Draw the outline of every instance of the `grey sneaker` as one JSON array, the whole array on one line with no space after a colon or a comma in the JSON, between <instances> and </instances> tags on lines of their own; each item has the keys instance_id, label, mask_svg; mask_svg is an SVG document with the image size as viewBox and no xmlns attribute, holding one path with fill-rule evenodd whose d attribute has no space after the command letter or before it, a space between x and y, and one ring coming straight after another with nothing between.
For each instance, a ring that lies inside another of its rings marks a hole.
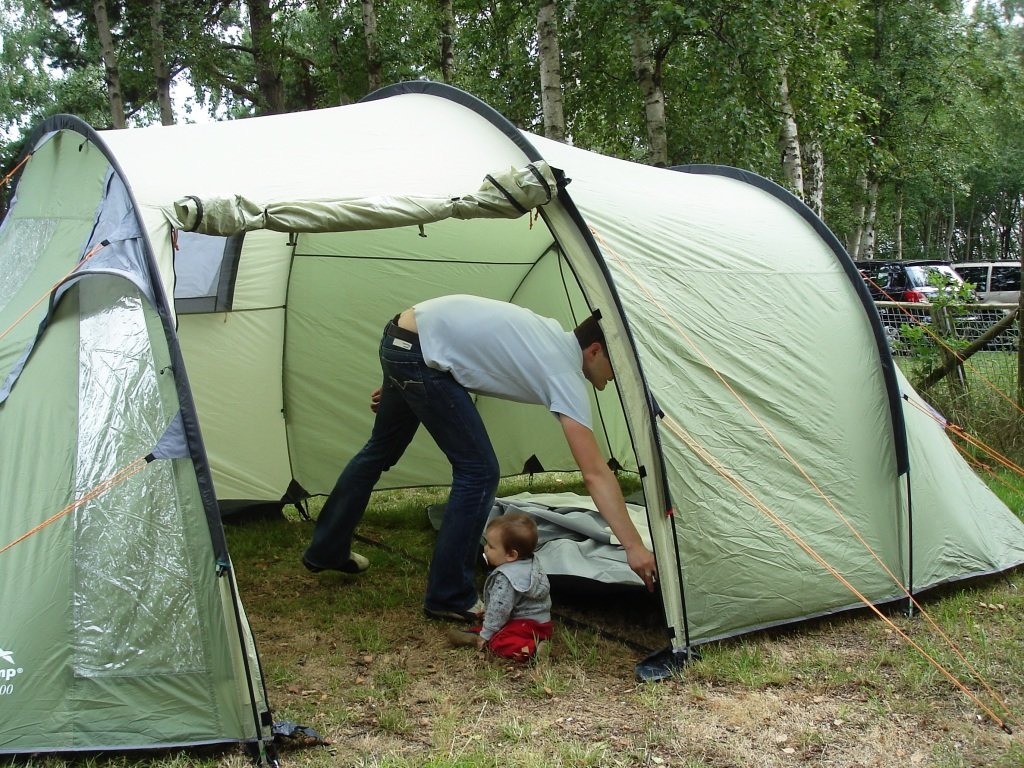
<instances>
[{"instance_id":1,"label":"grey sneaker","mask_svg":"<svg viewBox=\"0 0 1024 768\"><path fill-rule=\"evenodd\" d=\"M304 555L302 561L303 565L312 573L318 573L331 570L351 574L355 574L363 572L367 570L369 566L369 560L365 557L355 552L350 552L349 560L343 566L335 568L317 566L308 561Z\"/></svg>"},{"instance_id":2,"label":"grey sneaker","mask_svg":"<svg viewBox=\"0 0 1024 768\"><path fill-rule=\"evenodd\" d=\"M482 601L478 598L474 605L465 610L444 610L432 609L424 607L424 613L431 618L471 623L480 621L483 615L485 606Z\"/></svg>"}]
</instances>

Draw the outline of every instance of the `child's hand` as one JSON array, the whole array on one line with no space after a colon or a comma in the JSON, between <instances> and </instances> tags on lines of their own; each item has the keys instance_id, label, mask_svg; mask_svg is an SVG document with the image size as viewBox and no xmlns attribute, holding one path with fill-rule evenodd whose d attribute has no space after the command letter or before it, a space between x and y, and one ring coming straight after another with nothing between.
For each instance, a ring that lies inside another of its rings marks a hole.
<instances>
[{"instance_id":1,"label":"child's hand","mask_svg":"<svg viewBox=\"0 0 1024 768\"><path fill-rule=\"evenodd\" d=\"M478 650L482 650L487 646L487 641L483 638L478 636L476 644Z\"/></svg>"}]
</instances>

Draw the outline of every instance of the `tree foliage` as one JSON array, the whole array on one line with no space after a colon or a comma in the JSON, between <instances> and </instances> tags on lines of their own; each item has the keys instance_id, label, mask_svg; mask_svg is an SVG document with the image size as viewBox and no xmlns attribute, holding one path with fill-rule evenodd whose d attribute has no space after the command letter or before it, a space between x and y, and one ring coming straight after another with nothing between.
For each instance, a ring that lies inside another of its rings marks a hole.
<instances>
[{"instance_id":1,"label":"tree foliage","mask_svg":"<svg viewBox=\"0 0 1024 768\"><path fill-rule=\"evenodd\" d=\"M185 0L104 0L128 126L304 110L353 103L376 84L423 78L448 82L482 99L524 130L543 132L538 14L542 10L557 35L566 141L638 162L713 163L742 167L785 184L820 212L840 238L863 255L968 258L1020 258L1024 193L1024 6L1023 0L977 0L968 16L955 0L708 0L533 0L217 0L200 5ZM93 0L1 0L0 160L10 168L24 134L45 115L72 112L100 129L115 125L108 98L110 67L104 68ZM157 98L169 79L192 98L175 103L173 115Z\"/></svg>"}]
</instances>

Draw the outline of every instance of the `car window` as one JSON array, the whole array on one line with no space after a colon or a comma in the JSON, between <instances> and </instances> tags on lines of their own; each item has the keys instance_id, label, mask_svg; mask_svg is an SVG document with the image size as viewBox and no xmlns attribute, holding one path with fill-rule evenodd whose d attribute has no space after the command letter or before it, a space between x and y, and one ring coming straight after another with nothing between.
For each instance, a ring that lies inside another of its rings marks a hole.
<instances>
[{"instance_id":1,"label":"car window","mask_svg":"<svg viewBox=\"0 0 1024 768\"><path fill-rule=\"evenodd\" d=\"M956 271L958 272L965 282L972 283L979 291L987 291L986 285L988 274L988 267L982 266L976 266L974 267L957 267Z\"/></svg>"},{"instance_id":2,"label":"car window","mask_svg":"<svg viewBox=\"0 0 1024 768\"><path fill-rule=\"evenodd\" d=\"M1021 274L1019 265L994 266L992 270L991 287L991 291L1019 291Z\"/></svg>"},{"instance_id":3,"label":"car window","mask_svg":"<svg viewBox=\"0 0 1024 768\"><path fill-rule=\"evenodd\" d=\"M906 268L909 280L912 286L916 288L930 287L932 285L929 281L929 275L936 272L940 273L950 280L949 281L957 285L963 282L959 275L954 271L952 267L944 265L914 265Z\"/></svg>"}]
</instances>

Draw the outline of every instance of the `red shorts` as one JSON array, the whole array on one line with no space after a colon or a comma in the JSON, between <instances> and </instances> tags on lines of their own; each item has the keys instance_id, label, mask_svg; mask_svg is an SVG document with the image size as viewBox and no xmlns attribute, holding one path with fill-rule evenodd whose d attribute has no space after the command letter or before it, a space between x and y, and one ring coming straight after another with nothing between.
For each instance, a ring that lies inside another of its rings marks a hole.
<instances>
[{"instance_id":1,"label":"red shorts","mask_svg":"<svg viewBox=\"0 0 1024 768\"><path fill-rule=\"evenodd\" d=\"M534 655L538 641L551 639L553 628L552 622L539 622L529 619L513 619L494 635L488 642L488 646L496 655L520 661L526 661Z\"/></svg>"}]
</instances>

